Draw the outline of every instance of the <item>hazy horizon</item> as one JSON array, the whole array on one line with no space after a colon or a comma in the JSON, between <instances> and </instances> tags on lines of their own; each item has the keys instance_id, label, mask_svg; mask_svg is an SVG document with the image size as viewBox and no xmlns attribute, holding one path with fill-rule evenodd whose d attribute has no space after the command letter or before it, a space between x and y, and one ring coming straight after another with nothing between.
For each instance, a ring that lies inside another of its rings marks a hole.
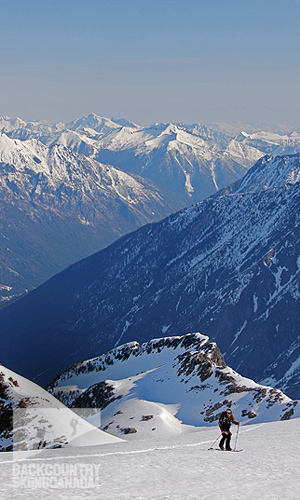
<instances>
[{"instance_id":1,"label":"hazy horizon","mask_svg":"<svg viewBox=\"0 0 300 500\"><path fill-rule=\"evenodd\" d=\"M270 0L242 3L236 0L163 0L109 0L72 0L44 2L37 0L2 0L0 8L2 27L0 36L2 51L2 69L0 77L0 115L17 116L27 121L41 119L65 123L93 112L104 117L123 117L142 125L158 122L213 123L229 123L282 124L295 129L299 128L299 99L300 71L297 61L300 48L298 22L300 15L300 3L295 0Z\"/></svg>"}]
</instances>

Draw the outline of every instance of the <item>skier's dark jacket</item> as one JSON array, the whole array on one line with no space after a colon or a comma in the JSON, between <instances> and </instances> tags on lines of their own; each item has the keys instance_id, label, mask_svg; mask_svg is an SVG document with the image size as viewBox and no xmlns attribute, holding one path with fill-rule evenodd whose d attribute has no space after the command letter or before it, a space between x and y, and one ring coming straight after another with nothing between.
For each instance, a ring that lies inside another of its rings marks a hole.
<instances>
[{"instance_id":1,"label":"skier's dark jacket","mask_svg":"<svg viewBox=\"0 0 300 500\"><path fill-rule=\"evenodd\" d=\"M238 425L239 423L235 421L235 419L233 415L226 412L222 412L219 418L219 425L221 432L229 432L231 425L231 423Z\"/></svg>"}]
</instances>

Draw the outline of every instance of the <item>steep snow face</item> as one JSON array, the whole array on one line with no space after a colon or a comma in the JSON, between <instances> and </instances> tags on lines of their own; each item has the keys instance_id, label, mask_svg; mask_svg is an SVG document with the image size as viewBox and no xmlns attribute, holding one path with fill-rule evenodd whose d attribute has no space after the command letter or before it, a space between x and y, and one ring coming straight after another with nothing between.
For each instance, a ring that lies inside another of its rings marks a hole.
<instances>
[{"instance_id":1,"label":"steep snow face","mask_svg":"<svg viewBox=\"0 0 300 500\"><path fill-rule=\"evenodd\" d=\"M96 132L104 136L113 131L114 130L119 130L123 126L114 121L106 118L100 117L94 113L92 113L82 118L73 121L68 124L67 127L70 130L87 132L92 131Z\"/></svg>"},{"instance_id":2,"label":"steep snow face","mask_svg":"<svg viewBox=\"0 0 300 500\"><path fill-rule=\"evenodd\" d=\"M0 134L0 182L1 202L0 243L3 249L0 259L1 280L3 287L0 292L3 300L22 293L27 289L38 285L70 264L102 248L123 234L133 230L149 221L158 220L172 211L177 203L173 200L167 201L155 186L149 182L111 166L105 165L69 150L62 145L56 145L49 148L34 138L23 142Z\"/></svg>"},{"instance_id":3,"label":"steep snow face","mask_svg":"<svg viewBox=\"0 0 300 500\"><path fill-rule=\"evenodd\" d=\"M121 346L99 357L76 364L60 375L49 388L50 392L70 407L89 408L86 412L86 418L92 422L101 415L101 427L118 436L125 434L134 437L148 437L152 434L163 437L169 434L181 434L184 425L197 426L215 424L221 412L231 407L236 419L242 421L263 422L280 419L284 420L300 415L297 401L292 401L279 390L261 386L248 379L242 377L226 365L217 346L209 341L208 337L198 334L190 334L180 337L171 337L153 340L141 345L135 342Z\"/></svg>"},{"instance_id":4,"label":"steep snow face","mask_svg":"<svg viewBox=\"0 0 300 500\"><path fill-rule=\"evenodd\" d=\"M229 143L224 152L224 157L230 159L234 159L239 162L248 167L250 167L262 157L263 155L262 151L256 147L240 141L236 139L232 139Z\"/></svg>"},{"instance_id":5,"label":"steep snow face","mask_svg":"<svg viewBox=\"0 0 300 500\"><path fill-rule=\"evenodd\" d=\"M120 441L112 436L97 429L66 407L59 401L42 388L1 365L0 370L0 408L1 412L0 435L0 451L36 450L43 448L60 448L69 444L79 446L83 445L102 444Z\"/></svg>"}]
</instances>

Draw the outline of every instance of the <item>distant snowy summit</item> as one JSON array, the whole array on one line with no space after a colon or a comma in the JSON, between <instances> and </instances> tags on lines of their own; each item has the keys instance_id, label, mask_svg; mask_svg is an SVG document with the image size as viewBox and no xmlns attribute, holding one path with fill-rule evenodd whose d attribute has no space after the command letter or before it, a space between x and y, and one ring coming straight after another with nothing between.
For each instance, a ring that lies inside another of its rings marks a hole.
<instances>
[{"instance_id":1,"label":"distant snowy summit","mask_svg":"<svg viewBox=\"0 0 300 500\"><path fill-rule=\"evenodd\" d=\"M220 413L230 406L237 420L246 423L265 422L275 420L284 420L300 415L297 401L292 401L279 390L257 384L251 380L241 376L226 365L216 344L210 342L207 336L197 333L181 336L155 339L141 345L136 341L118 347L99 357L75 364L56 378L48 390L71 408L84 408L86 419L91 422L97 421L101 415L101 428L119 437L126 435L137 437L162 436L181 433L186 425L199 426L216 425Z\"/></svg>"}]
</instances>

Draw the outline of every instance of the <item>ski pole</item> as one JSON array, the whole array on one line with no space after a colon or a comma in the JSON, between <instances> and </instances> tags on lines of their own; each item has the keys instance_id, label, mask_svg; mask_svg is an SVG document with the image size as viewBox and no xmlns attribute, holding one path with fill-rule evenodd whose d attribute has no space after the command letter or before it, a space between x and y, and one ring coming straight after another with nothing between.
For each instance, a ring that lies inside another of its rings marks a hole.
<instances>
[{"instance_id":1,"label":"ski pole","mask_svg":"<svg viewBox=\"0 0 300 500\"><path fill-rule=\"evenodd\" d=\"M240 424L239 423L237 430L235 442L234 446L234 450L236 450L236 448L238 436Z\"/></svg>"},{"instance_id":2,"label":"ski pole","mask_svg":"<svg viewBox=\"0 0 300 500\"><path fill-rule=\"evenodd\" d=\"M222 433L215 439L216 440L212 443L211 447L208 448L208 450L209 450L213 449L214 444L218 441L217 440L221 437Z\"/></svg>"}]
</instances>

